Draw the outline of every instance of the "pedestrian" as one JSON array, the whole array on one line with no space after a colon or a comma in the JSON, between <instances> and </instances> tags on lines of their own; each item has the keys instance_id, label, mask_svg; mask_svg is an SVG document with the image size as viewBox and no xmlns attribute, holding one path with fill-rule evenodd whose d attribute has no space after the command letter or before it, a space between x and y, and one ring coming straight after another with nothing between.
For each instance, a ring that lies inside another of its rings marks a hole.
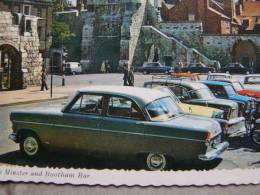
<instances>
[{"instance_id":1,"label":"pedestrian","mask_svg":"<svg viewBox=\"0 0 260 195\"><path fill-rule=\"evenodd\" d=\"M101 68L100 69L101 73L105 73L106 71L106 66L104 61L102 61Z\"/></svg>"},{"instance_id":2,"label":"pedestrian","mask_svg":"<svg viewBox=\"0 0 260 195\"><path fill-rule=\"evenodd\" d=\"M128 80L128 71L129 73L128 69L128 65L126 63L123 65L123 69L124 77L123 75L124 84L122 85L127 86L129 85Z\"/></svg>"},{"instance_id":3,"label":"pedestrian","mask_svg":"<svg viewBox=\"0 0 260 195\"><path fill-rule=\"evenodd\" d=\"M128 82L129 86L134 86L134 70L132 66L131 67L128 73Z\"/></svg>"},{"instance_id":4,"label":"pedestrian","mask_svg":"<svg viewBox=\"0 0 260 195\"><path fill-rule=\"evenodd\" d=\"M106 69L106 73L109 73L110 71L110 67L109 62L110 61L106 60L105 65Z\"/></svg>"},{"instance_id":5,"label":"pedestrian","mask_svg":"<svg viewBox=\"0 0 260 195\"><path fill-rule=\"evenodd\" d=\"M178 69L179 74L181 71L182 73L183 64L181 60L180 59L178 66L179 64Z\"/></svg>"},{"instance_id":6,"label":"pedestrian","mask_svg":"<svg viewBox=\"0 0 260 195\"><path fill-rule=\"evenodd\" d=\"M44 91L44 87L47 91L48 90L47 81L47 74L44 68L42 69L41 80L41 91Z\"/></svg>"}]
</instances>

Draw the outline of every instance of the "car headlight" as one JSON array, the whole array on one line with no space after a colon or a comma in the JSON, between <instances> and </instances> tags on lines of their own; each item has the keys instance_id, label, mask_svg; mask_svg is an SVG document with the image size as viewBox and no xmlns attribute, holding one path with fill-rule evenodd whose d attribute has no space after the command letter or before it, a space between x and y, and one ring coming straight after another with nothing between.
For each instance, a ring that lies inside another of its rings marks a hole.
<instances>
[{"instance_id":1,"label":"car headlight","mask_svg":"<svg viewBox=\"0 0 260 195\"><path fill-rule=\"evenodd\" d=\"M222 110L221 112L217 111L213 111L212 116L212 118L216 118L223 119L224 117L224 113Z\"/></svg>"}]
</instances>

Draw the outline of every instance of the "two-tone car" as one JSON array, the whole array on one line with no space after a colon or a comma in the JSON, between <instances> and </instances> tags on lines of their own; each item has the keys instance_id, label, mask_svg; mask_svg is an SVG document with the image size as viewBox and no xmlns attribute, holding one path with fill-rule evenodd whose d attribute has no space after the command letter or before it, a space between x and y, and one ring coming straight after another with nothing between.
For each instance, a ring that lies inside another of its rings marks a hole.
<instances>
[{"instance_id":1,"label":"two-tone car","mask_svg":"<svg viewBox=\"0 0 260 195\"><path fill-rule=\"evenodd\" d=\"M226 130L225 134L231 134L235 133L239 131L243 131L245 127L244 122L244 117L239 114L238 105L236 102L228 100L219 99L214 96L207 86L203 84L198 82L182 80L168 79L153 79L155 80L145 82L144 86L152 88L156 86L166 86L170 88L173 92L180 100L181 102L189 104L205 106L216 108L224 111L223 119L227 120Z\"/></svg>"},{"instance_id":2,"label":"two-tone car","mask_svg":"<svg viewBox=\"0 0 260 195\"><path fill-rule=\"evenodd\" d=\"M230 83L226 82L215 81L203 80L205 81L201 81L201 83L205 84L212 92L217 98L222 99L228 100L232 100L238 103L239 107L239 113L245 117L245 125L247 130L250 131L251 129L254 125L256 114L256 102L254 98L237 94L236 90L234 88Z\"/></svg>"},{"instance_id":3,"label":"two-tone car","mask_svg":"<svg viewBox=\"0 0 260 195\"><path fill-rule=\"evenodd\" d=\"M249 74L244 77L243 85L245 89L252 90L260 92L260 74Z\"/></svg>"},{"instance_id":4,"label":"two-tone car","mask_svg":"<svg viewBox=\"0 0 260 195\"><path fill-rule=\"evenodd\" d=\"M260 118L260 91L256 91L255 89L245 89L244 85L239 81L234 79L222 78L214 78L210 77L210 78L206 80L212 80L224 82L230 83L235 90L239 95L248 96L254 98L256 103L256 118ZM257 90L260 90L260 86L259 89Z\"/></svg>"},{"instance_id":5,"label":"two-tone car","mask_svg":"<svg viewBox=\"0 0 260 195\"><path fill-rule=\"evenodd\" d=\"M212 119L184 114L180 108L168 94L156 90L134 87L112 86L90 86L86 88L78 91L65 107L59 109L50 107L38 108L31 110L13 111L10 115L10 119L12 123L13 133L8 137L20 145L20 149L22 153L28 157L33 158L38 157L44 149L52 149L65 151L82 152L85 154L108 154L112 157L114 156L139 159L150 170L163 170L172 162L192 162L196 160L210 161L216 158L228 148L228 142L221 142L221 128L218 122Z\"/></svg>"}]
</instances>

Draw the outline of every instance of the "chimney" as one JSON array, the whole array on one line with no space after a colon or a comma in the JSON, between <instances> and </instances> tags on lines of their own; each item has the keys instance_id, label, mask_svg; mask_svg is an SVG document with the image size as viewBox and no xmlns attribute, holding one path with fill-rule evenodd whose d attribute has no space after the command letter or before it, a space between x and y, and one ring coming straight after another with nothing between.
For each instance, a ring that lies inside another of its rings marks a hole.
<instances>
[{"instance_id":1,"label":"chimney","mask_svg":"<svg viewBox=\"0 0 260 195\"><path fill-rule=\"evenodd\" d=\"M228 17L233 18L235 15L235 5L234 0L224 0L224 9L225 13Z\"/></svg>"}]
</instances>

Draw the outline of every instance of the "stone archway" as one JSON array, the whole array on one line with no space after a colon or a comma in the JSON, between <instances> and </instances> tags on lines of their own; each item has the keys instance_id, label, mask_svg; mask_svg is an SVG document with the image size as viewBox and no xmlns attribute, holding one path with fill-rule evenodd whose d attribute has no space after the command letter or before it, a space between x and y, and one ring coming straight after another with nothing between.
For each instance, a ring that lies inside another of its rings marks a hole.
<instances>
[{"instance_id":1,"label":"stone archway","mask_svg":"<svg viewBox=\"0 0 260 195\"><path fill-rule=\"evenodd\" d=\"M258 50L255 44L250 40L241 40L241 39L237 41L236 42L233 46L232 53L232 61L234 62L238 62L242 64L253 71L255 71L259 72L260 68L259 65L259 61Z\"/></svg>"},{"instance_id":2,"label":"stone archway","mask_svg":"<svg viewBox=\"0 0 260 195\"><path fill-rule=\"evenodd\" d=\"M1 45L0 46L0 66L3 70L2 87L5 89L21 89L22 87L23 82L23 77L21 67L20 56L18 51L14 46L7 44L3 44Z\"/></svg>"}]
</instances>

